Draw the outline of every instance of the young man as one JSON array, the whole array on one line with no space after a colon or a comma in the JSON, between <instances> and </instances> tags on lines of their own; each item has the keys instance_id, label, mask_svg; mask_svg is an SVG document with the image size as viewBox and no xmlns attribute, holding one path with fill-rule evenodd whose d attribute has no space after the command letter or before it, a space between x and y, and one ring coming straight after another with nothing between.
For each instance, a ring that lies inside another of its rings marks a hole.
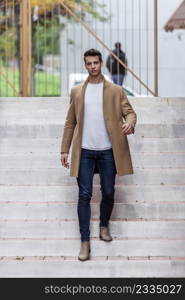
<instances>
[{"instance_id":1,"label":"young man","mask_svg":"<svg viewBox=\"0 0 185 300\"><path fill-rule=\"evenodd\" d=\"M63 166L69 168L68 155L72 140L73 142L71 157L70 176L76 177L79 190L78 206L77 208L81 238L81 247L78 259L82 261L89 259L90 247L90 219L91 215L90 202L92 196L93 180L94 173L99 173L102 196L100 207L100 221L99 225L100 229L99 234L100 239L108 242L112 240L108 226L114 203L114 195L115 177L117 173L120 176L133 173L132 165L128 143L126 135L134 133L134 129L136 122L136 115L121 87L105 80L101 70L103 65L101 53L93 48L84 53L84 62L89 75L85 83L79 85L72 88L70 98L70 106L66 118L61 146L61 161ZM123 124L123 117L125 121Z\"/></svg>"}]
</instances>

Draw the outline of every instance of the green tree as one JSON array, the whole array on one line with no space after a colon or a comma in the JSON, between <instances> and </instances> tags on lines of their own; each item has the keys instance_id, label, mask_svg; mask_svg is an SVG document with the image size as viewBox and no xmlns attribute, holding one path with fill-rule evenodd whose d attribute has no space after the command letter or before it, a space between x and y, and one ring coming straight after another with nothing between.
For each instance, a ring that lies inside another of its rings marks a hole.
<instances>
[{"instance_id":1,"label":"green tree","mask_svg":"<svg viewBox=\"0 0 185 300\"><path fill-rule=\"evenodd\" d=\"M60 0L31 0L32 18L32 53L33 87L33 94L34 94L36 63L43 64L43 55L49 54L60 55L60 33L65 27L65 23L61 23L60 16L65 17L69 22L72 18L62 5ZM18 64L20 64L19 59L20 28L19 24L20 8L20 0L0 0L1 9L0 16L0 46L1 58L3 62L7 61L11 58L18 58ZM103 22L107 21L109 17L106 11L106 6L94 0L64 0L64 4L68 6L74 13L85 21L87 16L91 15L94 18ZM99 14L99 8L103 8L103 13ZM13 14L15 18L12 18Z\"/></svg>"}]
</instances>

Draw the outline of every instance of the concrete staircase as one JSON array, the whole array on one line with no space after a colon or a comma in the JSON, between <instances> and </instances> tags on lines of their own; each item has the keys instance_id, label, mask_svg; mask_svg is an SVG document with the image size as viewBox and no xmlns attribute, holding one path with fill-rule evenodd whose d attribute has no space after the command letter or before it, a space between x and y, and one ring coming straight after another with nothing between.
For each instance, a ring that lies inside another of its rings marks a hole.
<instances>
[{"instance_id":1,"label":"concrete staircase","mask_svg":"<svg viewBox=\"0 0 185 300\"><path fill-rule=\"evenodd\" d=\"M138 116L138 121L135 134L128 137L134 166L135 174L116 178L116 191L115 204L110 224L110 229L114 239L110 244L99 240L98 235L100 190L98 174L94 178L94 192L91 204L92 211L91 230L91 261L81 262L77 260L80 244L80 240L76 208L78 198L77 187L75 178L69 177L69 170L62 168L60 160L60 147L62 131L69 100L58 98L1 98L0 103L0 277L185 277L185 112L185 99L181 98L142 98L129 99Z\"/></svg>"}]
</instances>

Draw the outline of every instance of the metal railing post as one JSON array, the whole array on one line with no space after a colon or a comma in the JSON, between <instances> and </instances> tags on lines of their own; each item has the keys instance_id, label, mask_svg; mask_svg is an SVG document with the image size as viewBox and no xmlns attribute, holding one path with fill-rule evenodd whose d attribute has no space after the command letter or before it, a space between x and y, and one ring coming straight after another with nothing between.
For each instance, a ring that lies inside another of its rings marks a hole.
<instances>
[{"instance_id":1,"label":"metal railing post","mask_svg":"<svg viewBox=\"0 0 185 300\"><path fill-rule=\"evenodd\" d=\"M154 85L155 95L158 96L158 0L154 0Z\"/></svg>"},{"instance_id":2,"label":"metal railing post","mask_svg":"<svg viewBox=\"0 0 185 300\"><path fill-rule=\"evenodd\" d=\"M32 43L31 34L31 1L29 0L21 0L20 3L20 77L21 95L25 97L27 97L31 96L32 69L31 62L32 55L31 50L31 41Z\"/></svg>"}]
</instances>

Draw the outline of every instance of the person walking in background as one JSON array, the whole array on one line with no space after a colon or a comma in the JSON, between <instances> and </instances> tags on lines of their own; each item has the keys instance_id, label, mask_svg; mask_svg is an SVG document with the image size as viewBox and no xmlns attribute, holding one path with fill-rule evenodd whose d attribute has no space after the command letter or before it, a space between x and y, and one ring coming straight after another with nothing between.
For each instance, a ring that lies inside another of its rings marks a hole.
<instances>
[{"instance_id":1,"label":"person walking in background","mask_svg":"<svg viewBox=\"0 0 185 300\"><path fill-rule=\"evenodd\" d=\"M112 78L113 83L117 84L121 86L123 85L124 79L126 74L126 70L124 66L118 62L112 54L110 54L107 59L106 64L106 66L111 75L111 80ZM115 48L113 51L113 53L119 57L121 61L127 65L127 61L126 54L122 51L120 42L116 42L118 43L115 43Z\"/></svg>"},{"instance_id":2,"label":"person walking in background","mask_svg":"<svg viewBox=\"0 0 185 300\"><path fill-rule=\"evenodd\" d=\"M134 129L136 122L136 115L124 92L123 88L106 80L101 71L103 66L102 55L97 49L90 49L84 53L84 63L89 75L85 82L71 89L70 100L70 105L65 122L61 146L61 160L62 166L69 168L68 156L72 140L73 142L71 157L70 176L76 177L79 190L77 211L78 215L81 238L81 247L78 259L84 261L89 259L90 249L90 219L91 215L90 202L92 195L94 173L99 173L102 196L100 208L99 236L101 240L108 242L112 241L108 226L114 203L115 179L116 174L120 176L133 173L132 163L127 139L126 135L134 133Z\"/></svg>"}]
</instances>

